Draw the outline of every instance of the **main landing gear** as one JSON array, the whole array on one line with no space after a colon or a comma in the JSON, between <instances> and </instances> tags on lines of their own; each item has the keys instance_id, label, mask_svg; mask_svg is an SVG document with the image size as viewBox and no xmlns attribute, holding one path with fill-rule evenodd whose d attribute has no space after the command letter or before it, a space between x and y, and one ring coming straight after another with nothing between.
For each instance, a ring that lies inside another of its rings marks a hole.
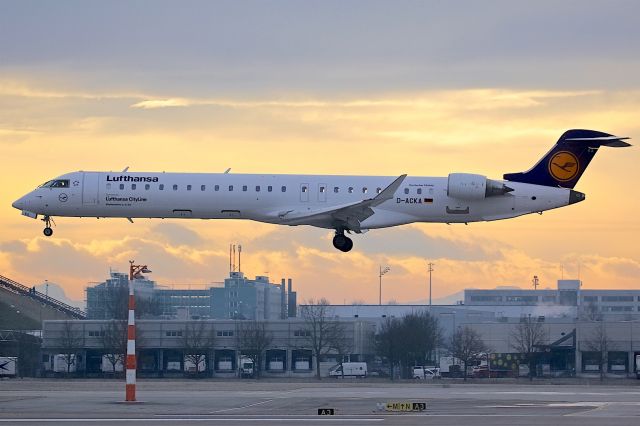
<instances>
[{"instance_id":1,"label":"main landing gear","mask_svg":"<svg viewBox=\"0 0 640 426\"><path fill-rule=\"evenodd\" d=\"M53 219L49 216L44 216L44 218L42 219L45 223L45 227L43 231L44 236L50 237L53 233L53 229L51 227L52 222L55 226L55 222L53 222Z\"/></svg>"},{"instance_id":2,"label":"main landing gear","mask_svg":"<svg viewBox=\"0 0 640 426\"><path fill-rule=\"evenodd\" d=\"M344 230L336 230L336 234L333 239L333 244L335 248L343 252L349 252L353 247L353 241L348 237L344 235Z\"/></svg>"}]
</instances>

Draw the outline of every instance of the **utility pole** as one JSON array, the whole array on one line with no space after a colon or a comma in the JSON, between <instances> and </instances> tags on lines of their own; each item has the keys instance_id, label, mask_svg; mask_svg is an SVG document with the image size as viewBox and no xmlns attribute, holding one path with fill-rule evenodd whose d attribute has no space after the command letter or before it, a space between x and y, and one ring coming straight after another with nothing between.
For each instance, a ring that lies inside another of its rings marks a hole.
<instances>
[{"instance_id":1,"label":"utility pole","mask_svg":"<svg viewBox=\"0 0 640 426\"><path fill-rule=\"evenodd\" d=\"M390 267L387 266L383 268L380 264L379 269L379 305L381 305L381 296L382 280L382 276L389 272L390 271Z\"/></svg>"},{"instance_id":2,"label":"utility pole","mask_svg":"<svg viewBox=\"0 0 640 426\"><path fill-rule=\"evenodd\" d=\"M534 290L537 290L537 288L539 285L539 279L537 275L534 275L532 282L533 284Z\"/></svg>"},{"instance_id":3,"label":"utility pole","mask_svg":"<svg viewBox=\"0 0 640 426\"><path fill-rule=\"evenodd\" d=\"M428 263L429 281L429 305L430 309L432 305L432 272L434 271L433 267L435 264L431 262Z\"/></svg>"}]
</instances>

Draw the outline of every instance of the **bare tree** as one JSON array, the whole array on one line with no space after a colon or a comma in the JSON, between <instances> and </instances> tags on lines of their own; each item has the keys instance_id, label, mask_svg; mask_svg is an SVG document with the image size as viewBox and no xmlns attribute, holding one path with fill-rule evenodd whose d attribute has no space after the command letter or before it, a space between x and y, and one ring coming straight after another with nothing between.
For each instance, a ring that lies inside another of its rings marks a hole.
<instances>
[{"instance_id":1,"label":"bare tree","mask_svg":"<svg viewBox=\"0 0 640 426\"><path fill-rule=\"evenodd\" d=\"M77 358L77 354L80 350L82 348L83 340L82 334L74 329L72 321L65 321L63 327L60 339L60 347L67 369L66 373L69 374L71 366L75 364Z\"/></svg>"},{"instance_id":2,"label":"bare tree","mask_svg":"<svg viewBox=\"0 0 640 426\"><path fill-rule=\"evenodd\" d=\"M254 367L255 377L259 378L262 371L262 362L265 352L272 342L273 336L271 332L267 331L266 324L264 321L250 320L248 321L241 321L237 322L237 332L238 346L242 354L252 360Z\"/></svg>"},{"instance_id":3,"label":"bare tree","mask_svg":"<svg viewBox=\"0 0 640 426\"><path fill-rule=\"evenodd\" d=\"M400 319L388 319L383 323L379 332L376 337L377 349L382 357L386 359L389 364L391 377L394 378L394 368L399 365L402 377L411 377L411 367L415 365L424 365L429 361L433 361L432 357L436 347L442 342L442 332L437 319L425 311L409 313Z\"/></svg>"},{"instance_id":4,"label":"bare tree","mask_svg":"<svg viewBox=\"0 0 640 426\"><path fill-rule=\"evenodd\" d=\"M310 347L315 358L316 370L316 378L320 381L320 363L321 357L335 350L335 342L344 337L344 328L343 324L336 320L329 317L329 302L324 298L317 301L309 300L306 305L302 306L300 310L301 315L304 320L304 329L307 343Z\"/></svg>"},{"instance_id":5,"label":"bare tree","mask_svg":"<svg viewBox=\"0 0 640 426\"><path fill-rule=\"evenodd\" d=\"M114 376L116 372L116 367L118 363L124 366L127 347L127 325L125 321L117 320L110 320L103 329L103 332L101 340L102 346L105 351L104 355L111 365Z\"/></svg>"},{"instance_id":6,"label":"bare tree","mask_svg":"<svg viewBox=\"0 0 640 426\"><path fill-rule=\"evenodd\" d=\"M488 347L481 338L478 332L469 326L465 326L457 329L453 334L449 343L448 348L452 356L462 361L464 366L463 375L465 382L467 379L467 375L466 373L469 362L476 359L480 354L488 351Z\"/></svg>"},{"instance_id":7,"label":"bare tree","mask_svg":"<svg viewBox=\"0 0 640 426\"><path fill-rule=\"evenodd\" d=\"M401 337L400 333L401 323L399 319L387 317L381 326L379 331L376 336L376 350L381 357L386 360L389 366L389 373L392 381L395 377L395 368L401 358Z\"/></svg>"},{"instance_id":8,"label":"bare tree","mask_svg":"<svg viewBox=\"0 0 640 426\"><path fill-rule=\"evenodd\" d=\"M402 351L402 363L407 377L411 374L410 369L412 365L422 365L429 360L433 361L432 356L436 348L442 339L442 335L438 320L427 311L421 311L419 312L413 312L402 317L401 321Z\"/></svg>"},{"instance_id":9,"label":"bare tree","mask_svg":"<svg viewBox=\"0 0 640 426\"><path fill-rule=\"evenodd\" d=\"M600 380L604 380L605 375L608 363L608 353L613 349L615 345L609 337L606 329L605 322L601 321L596 324L596 326L590 336L585 340L584 344L588 350L595 353L600 369Z\"/></svg>"},{"instance_id":10,"label":"bare tree","mask_svg":"<svg viewBox=\"0 0 640 426\"><path fill-rule=\"evenodd\" d=\"M520 323L512 330L511 337L512 342L511 344L512 348L523 355L529 367L529 378L532 382L534 373L536 354L541 346L547 341L547 334L542 323L529 315L520 319Z\"/></svg>"},{"instance_id":11,"label":"bare tree","mask_svg":"<svg viewBox=\"0 0 640 426\"><path fill-rule=\"evenodd\" d=\"M183 335L183 348L185 359L190 362L195 366L195 376L199 375L201 371L200 366L206 362L206 355L210 350L214 343L213 330L211 327L206 327L206 323L201 320L186 323Z\"/></svg>"}]
</instances>

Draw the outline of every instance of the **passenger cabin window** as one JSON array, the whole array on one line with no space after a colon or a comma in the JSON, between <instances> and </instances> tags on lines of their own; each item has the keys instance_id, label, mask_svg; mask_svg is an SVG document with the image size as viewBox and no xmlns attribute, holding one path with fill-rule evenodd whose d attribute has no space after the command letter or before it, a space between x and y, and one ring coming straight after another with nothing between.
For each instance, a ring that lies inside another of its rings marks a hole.
<instances>
[{"instance_id":1,"label":"passenger cabin window","mask_svg":"<svg viewBox=\"0 0 640 426\"><path fill-rule=\"evenodd\" d=\"M214 191L219 191L220 186L219 185L215 185L214 187Z\"/></svg>"},{"instance_id":2,"label":"passenger cabin window","mask_svg":"<svg viewBox=\"0 0 640 426\"><path fill-rule=\"evenodd\" d=\"M178 190L178 185L176 184L173 185L173 190L176 191Z\"/></svg>"},{"instance_id":3,"label":"passenger cabin window","mask_svg":"<svg viewBox=\"0 0 640 426\"><path fill-rule=\"evenodd\" d=\"M305 186L302 186L301 189L303 193L306 193L308 190L309 189Z\"/></svg>"},{"instance_id":4,"label":"passenger cabin window","mask_svg":"<svg viewBox=\"0 0 640 426\"><path fill-rule=\"evenodd\" d=\"M126 186L124 184L120 184L119 186L120 190L124 190L124 186Z\"/></svg>"},{"instance_id":5,"label":"passenger cabin window","mask_svg":"<svg viewBox=\"0 0 640 426\"><path fill-rule=\"evenodd\" d=\"M145 190L149 190L150 189L150 185L149 184L145 184Z\"/></svg>"},{"instance_id":6,"label":"passenger cabin window","mask_svg":"<svg viewBox=\"0 0 640 426\"><path fill-rule=\"evenodd\" d=\"M272 186L268 186L267 188L268 192L272 192L273 188Z\"/></svg>"},{"instance_id":7,"label":"passenger cabin window","mask_svg":"<svg viewBox=\"0 0 640 426\"><path fill-rule=\"evenodd\" d=\"M353 187L349 187L348 189L348 193L353 193L354 190Z\"/></svg>"},{"instance_id":8,"label":"passenger cabin window","mask_svg":"<svg viewBox=\"0 0 640 426\"><path fill-rule=\"evenodd\" d=\"M363 194L366 194L368 191L367 187L363 187L362 190Z\"/></svg>"},{"instance_id":9,"label":"passenger cabin window","mask_svg":"<svg viewBox=\"0 0 640 426\"><path fill-rule=\"evenodd\" d=\"M164 184L160 184L159 186L159 190L164 190Z\"/></svg>"},{"instance_id":10,"label":"passenger cabin window","mask_svg":"<svg viewBox=\"0 0 640 426\"><path fill-rule=\"evenodd\" d=\"M260 186L256 186L255 188L256 192L260 192L261 188Z\"/></svg>"},{"instance_id":11,"label":"passenger cabin window","mask_svg":"<svg viewBox=\"0 0 640 426\"><path fill-rule=\"evenodd\" d=\"M206 187L205 185L201 185L201 191L205 191Z\"/></svg>"},{"instance_id":12,"label":"passenger cabin window","mask_svg":"<svg viewBox=\"0 0 640 426\"><path fill-rule=\"evenodd\" d=\"M248 188L247 185L243 185L242 187L242 191L245 192L246 192Z\"/></svg>"},{"instance_id":13,"label":"passenger cabin window","mask_svg":"<svg viewBox=\"0 0 640 426\"><path fill-rule=\"evenodd\" d=\"M324 186L320 186L319 191L321 192L319 193L324 193L326 189Z\"/></svg>"},{"instance_id":14,"label":"passenger cabin window","mask_svg":"<svg viewBox=\"0 0 640 426\"><path fill-rule=\"evenodd\" d=\"M422 194L422 188L418 188L417 190L417 194Z\"/></svg>"},{"instance_id":15,"label":"passenger cabin window","mask_svg":"<svg viewBox=\"0 0 640 426\"><path fill-rule=\"evenodd\" d=\"M337 187L334 187L333 191L335 192L333 193L339 193L339 187L335 186Z\"/></svg>"},{"instance_id":16,"label":"passenger cabin window","mask_svg":"<svg viewBox=\"0 0 640 426\"><path fill-rule=\"evenodd\" d=\"M132 190L136 190L137 186L136 184L132 184L131 187Z\"/></svg>"},{"instance_id":17,"label":"passenger cabin window","mask_svg":"<svg viewBox=\"0 0 640 426\"><path fill-rule=\"evenodd\" d=\"M192 185L187 185L187 191L191 191L192 189Z\"/></svg>"},{"instance_id":18,"label":"passenger cabin window","mask_svg":"<svg viewBox=\"0 0 640 426\"><path fill-rule=\"evenodd\" d=\"M379 194L382 192L382 188L378 187L376 190L376 193Z\"/></svg>"},{"instance_id":19,"label":"passenger cabin window","mask_svg":"<svg viewBox=\"0 0 640 426\"><path fill-rule=\"evenodd\" d=\"M286 192L286 186L282 186L281 188L281 192L284 192L282 193Z\"/></svg>"},{"instance_id":20,"label":"passenger cabin window","mask_svg":"<svg viewBox=\"0 0 640 426\"><path fill-rule=\"evenodd\" d=\"M409 194L409 188L405 188L404 191L405 194Z\"/></svg>"},{"instance_id":21,"label":"passenger cabin window","mask_svg":"<svg viewBox=\"0 0 640 426\"><path fill-rule=\"evenodd\" d=\"M233 185L229 185L228 190L230 192L234 191L233 190Z\"/></svg>"}]
</instances>

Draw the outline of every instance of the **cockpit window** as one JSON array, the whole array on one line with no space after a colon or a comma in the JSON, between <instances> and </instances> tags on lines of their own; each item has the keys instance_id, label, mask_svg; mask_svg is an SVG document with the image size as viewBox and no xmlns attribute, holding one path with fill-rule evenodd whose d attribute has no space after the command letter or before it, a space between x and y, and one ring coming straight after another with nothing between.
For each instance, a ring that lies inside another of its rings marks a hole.
<instances>
[{"instance_id":1,"label":"cockpit window","mask_svg":"<svg viewBox=\"0 0 640 426\"><path fill-rule=\"evenodd\" d=\"M70 186L70 182L67 178L63 180L52 180L40 185L40 187L49 188L67 188Z\"/></svg>"},{"instance_id":2,"label":"cockpit window","mask_svg":"<svg viewBox=\"0 0 640 426\"><path fill-rule=\"evenodd\" d=\"M52 188L69 188L70 184L70 181L65 179L66 180L55 180L51 185Z\"/></svg>"}]
</instances>

